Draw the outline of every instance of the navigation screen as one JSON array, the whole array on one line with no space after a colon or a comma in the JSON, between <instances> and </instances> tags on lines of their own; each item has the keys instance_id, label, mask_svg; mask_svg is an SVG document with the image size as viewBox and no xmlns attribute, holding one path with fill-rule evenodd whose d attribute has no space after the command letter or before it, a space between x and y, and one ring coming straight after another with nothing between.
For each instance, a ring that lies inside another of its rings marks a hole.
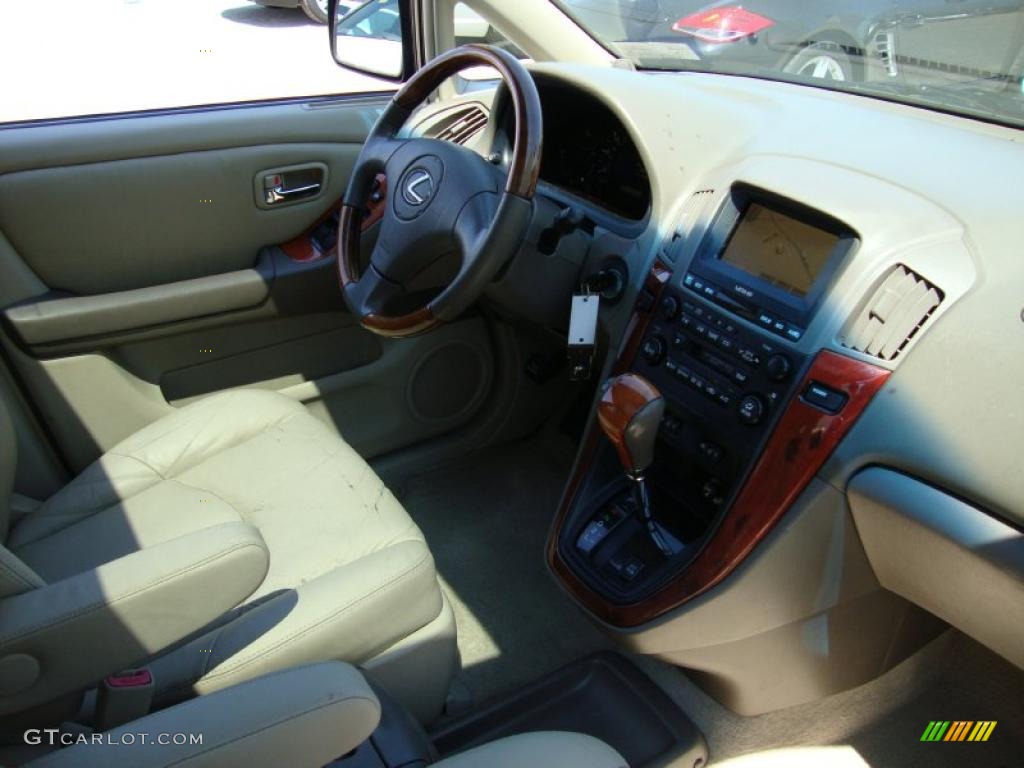
<instances>
[{"instance_id":1,"label":"navigation screen","mask_svg":"<svg viewBox=\"0 0 1024 768\"><path fill-rule=\"evenodd\" d=\"M796 296L803 297L807 295L838 241L838 236L756 203L751 203L742 214L732 235L721 256L721 260L735 267Z\"/></svg>"}]
</instances>

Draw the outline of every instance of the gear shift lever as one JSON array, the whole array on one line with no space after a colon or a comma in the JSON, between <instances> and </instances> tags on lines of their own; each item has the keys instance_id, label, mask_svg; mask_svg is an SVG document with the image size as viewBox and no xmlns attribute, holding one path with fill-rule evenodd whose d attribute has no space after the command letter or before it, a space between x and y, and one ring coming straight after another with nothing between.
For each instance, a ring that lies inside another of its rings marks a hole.
<instances>
[{"instance_id":1,"label":"gear shift lever","mask_svg":"<svg viewBox=\"0 0 1024 768\"><path fill-rule=\"evenodd\" d=\"M639 375L629 373L614 377L606 383L598 408L598 420L607 437L615 448L633 489L635 500L652 540L662 553L668 556L673 553L664 536L653 520L644 474L653 461L656 436L665 407L664 397L655 386Z\"/></svg>"}]
</instances>

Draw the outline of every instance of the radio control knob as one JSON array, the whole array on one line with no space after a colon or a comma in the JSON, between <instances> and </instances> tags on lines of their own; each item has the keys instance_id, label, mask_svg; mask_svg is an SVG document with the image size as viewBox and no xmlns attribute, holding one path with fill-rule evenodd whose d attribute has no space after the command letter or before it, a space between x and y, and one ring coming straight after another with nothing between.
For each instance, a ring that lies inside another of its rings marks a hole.
<instances>
[{"instance_id":1,"label":"radio control knob","mask_svg":"<svg viewBox=\"0 0 1024 768\"><path fill-rule=\"evenodd\" d=\"M764 416L766 408L765 404L762 398L757 395L750 394L744 397L741 401L738 408L738 414L741 421L748 425L752 426L758 424Z\"/></svg>"},{"instance_id":2,"label":"radio control knob","mask_svg":"<svg viewBox=\"0 0 1024 768\"><path fill-rule=\"evenodd\" d=\"M678 299L673 296L666 296L661 302L661 313L664 319L668 321L672 321L679 315L680 307Z\"/></svg>"},{"instance_id":3,"label":"radio control knob","mask_svg":"<svg viewBox=\"0 0 1024 768\"><path fill-rule=\"evenodd\" d=\"M780 354L773 354L768 359L765 365L765 371L767 376L774 381L782 381L790 374L792 366L787 356Z\"/></svg>"},{"instance_id":4,"label":"radio control knob","mask_svg":"<svg viewBox=\"0 0 1024 768\"><path fill-rule=\"evenodd\" d=\"M641 349L641 354L646 361L652 365L659 365L665 357L667 350L667 344L664 338L659 335L654 335L646 339Z\"/></svg>"}]
</instances>

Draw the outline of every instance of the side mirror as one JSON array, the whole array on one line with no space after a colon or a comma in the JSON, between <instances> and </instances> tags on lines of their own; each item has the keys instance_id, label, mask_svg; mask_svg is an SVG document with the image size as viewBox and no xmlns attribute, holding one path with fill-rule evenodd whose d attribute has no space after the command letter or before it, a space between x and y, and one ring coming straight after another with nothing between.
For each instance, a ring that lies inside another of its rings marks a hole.
<instances>
[{"instance_id":1,"label":"side mirror","mask_svg":"<svg viewBox=\"0 0 1024 768\"><path fill-rule=\"evenodd\" d=\"M353 10L350 3L329 0L328 11L331 50L334 60L341 66L363 73L394 80L401 80L405 69L405 50L403 36L401 0L369 0Z\"/></svg>"}]
</instances>

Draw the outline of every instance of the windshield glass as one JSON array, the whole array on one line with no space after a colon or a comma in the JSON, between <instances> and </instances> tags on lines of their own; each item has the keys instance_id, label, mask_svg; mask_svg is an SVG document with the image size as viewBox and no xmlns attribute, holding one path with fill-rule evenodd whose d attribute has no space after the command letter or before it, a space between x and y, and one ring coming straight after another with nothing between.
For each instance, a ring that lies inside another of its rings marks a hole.
<instances>
[{"instance_id":1,"label":"windshield glass","mask_svg":"<svg viewBox=\"0 0 1024 768\"><path fill-rule=\"evenodd\" d=\"M1022 75L1024 68L1024 3L1020 0L817 0L751 0L742 2L694 0L552 0L613 52L644 69L705 71L762 77L850 91L1015 125L1024 126Z\"/></svg>"}]
</instances>

